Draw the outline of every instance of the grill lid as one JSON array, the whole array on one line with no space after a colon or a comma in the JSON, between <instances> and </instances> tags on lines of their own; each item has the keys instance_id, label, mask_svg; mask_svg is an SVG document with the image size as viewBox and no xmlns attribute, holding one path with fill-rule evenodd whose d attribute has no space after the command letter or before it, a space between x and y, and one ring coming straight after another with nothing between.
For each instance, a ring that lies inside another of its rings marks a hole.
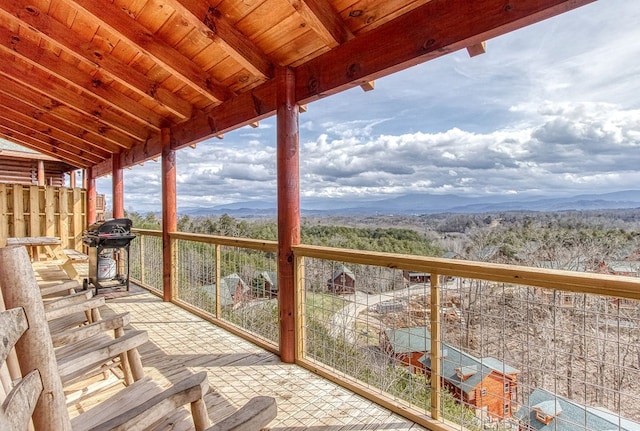
<instances>
[{"instance_id":1,"label":"grill lid","mask_svg":"<svg viewBox=\"0 0 640 431\"><path fill-rule=\"evenodd\" d=\"M88 227L87 231L85 231L85 235L96 236L108 236L129 235L131 231L132 221L127 218L118 218L116 219L110 219L94 223Z\"/></svg>"}]
</instances>

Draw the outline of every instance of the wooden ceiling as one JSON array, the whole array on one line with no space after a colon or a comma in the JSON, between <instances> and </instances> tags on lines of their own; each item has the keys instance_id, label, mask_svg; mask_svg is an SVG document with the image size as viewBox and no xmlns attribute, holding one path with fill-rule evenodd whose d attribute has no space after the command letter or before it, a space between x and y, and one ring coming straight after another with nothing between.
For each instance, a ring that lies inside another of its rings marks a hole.
<instances>
[{"instance_id":1,"label":"wooden ceiling","mask_svg":"<svg viewBox=\"0 0 640 431\"><path fill-rule=\"evenodd\" d=\"M92 166L98 175L111 172L111 157L117 156L123 168L161 155L160 133L163 128L171 130L171 147L178 149L274 115L276 107L276 75L278 68L289 67L295 73L297 102L304 104L357 85L367 89L374 79L465 47L472 54L482 52L483 41L585 4L594 0L114 0L0 0L0 137L57 158L79 168Z\"/></svg>"}]
</instances>

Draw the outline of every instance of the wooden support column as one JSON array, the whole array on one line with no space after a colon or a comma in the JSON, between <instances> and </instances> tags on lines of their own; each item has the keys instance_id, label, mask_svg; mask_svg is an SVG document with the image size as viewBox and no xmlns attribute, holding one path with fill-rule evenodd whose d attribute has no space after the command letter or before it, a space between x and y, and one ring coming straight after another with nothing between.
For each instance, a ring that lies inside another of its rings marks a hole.
<instances>
[{"instance_id":1,"label":"wooden support column","mask_svg":"<svg viewBox=\"0 0 640 431\"><path fill-rule=\"evenodd\" d=\"M120 158L120 154L113 154L112 159L112 195L113 203L112 208L113 218L124 218L124 189L123 170L121 167Z\"/></svg>"},{"instance_id":2,"label":"wooden support column","mask_svg":"<svg viewBox=\"0 0 640 431\"><path fill-rule=\"evenodd\" d=\"M169 128L163 128L161 131L162 155L162 214L163 270L163 300L169 302L175 297L175 292L172 274L172 269L174 266L174 245L170 237L169 233L177 231L177 200L176 183L177 175L175 150L171 149L171 133Z\"/></svg>"},{"instance_id":3,"label":"wooden support column","mask_svg":"<svg viewBox=\"0 0 640 431\"><path fill-rule=\"evenodd\" d=\"M292 69L286 68L278 68L276 77L277 83L277 172L278 238L278 289L280 332L280 354L282 362L291 363L295 361L296 344L295 323L295 280L294 276L295 260L291 246L300 244L300 210L299 187L299 138L298 107L295 100L295 75Z\"/></svg>"},{"instance_id":4,"label":"wooden support column","mask_svg":"<svg viewBox=\"0 0 640 431\"><path fill-rule=\"evenodd\" d=\"M70 188L76 188L76 173L75 171L71 171L69 172L70 182Z\"/></svg>"},{"instance_id":5,"label":"wooden support column","mask_svg":"<svg viewBox=\"0 0 640 431\"><path fill-rule=\"evenodd\" d=\"M87 168L84 172L84 180L86 189L87 203L86 218L87 226L91 225L97 221L97 209L96 207L97 197L96 180L93 174L93 168Z\"/></svg>"},{"instance_id":6,"label":"wooden support column","mask_svg":"<svg viewBox=\"0 0 640 431\"><path fill-rule=\"evenodd\" d=\"M37 163L37 176L38 186L45 186L45 176L44 161L40 160Z\"/></svg>"}]
</instances>

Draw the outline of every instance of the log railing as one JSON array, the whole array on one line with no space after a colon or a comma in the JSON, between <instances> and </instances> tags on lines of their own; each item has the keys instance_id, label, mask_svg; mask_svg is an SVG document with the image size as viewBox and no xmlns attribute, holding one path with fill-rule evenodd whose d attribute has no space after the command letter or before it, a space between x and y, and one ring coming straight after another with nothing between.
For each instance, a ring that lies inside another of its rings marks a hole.
<instances>
[{"instance_id":1,"label":"log railing","mask_svg":"<svg viewBox=\"0 0 640 431\"><path fill-rule=\"evenodd\" d=\"M468 429L478 431L489 424L496 429L511 429L533 409L533 397L573 401L571 405L583 408L583 422L576 423L573 429L589 429L587 424L594 411L585 407L604 407L615 415L632 419L640 417L640 305L640 283L637 278L455 260L300 245L294 247L296 275L296 363L342 385L429 428L437 430ZM177 233L170 236L176 251L172 265L175 294L174 302L273 351L277 351L278 311L274 306L278 288L269 284L275 267L276 242ZM152 252L147 244L160 233L139 230L139 255L131 257L140 261L138 274L149 274L147 256L161 255L161 244L153 243L160 252Z\"/></svg>"}]
</instances>

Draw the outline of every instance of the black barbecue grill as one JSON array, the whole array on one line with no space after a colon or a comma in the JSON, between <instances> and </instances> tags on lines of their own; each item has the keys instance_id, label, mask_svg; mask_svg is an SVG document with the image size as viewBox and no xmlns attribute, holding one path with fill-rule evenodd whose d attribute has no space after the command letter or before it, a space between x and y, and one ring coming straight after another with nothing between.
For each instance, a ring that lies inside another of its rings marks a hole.
<instances>
[{"instance_id":1,"label":"black barbecue grill","mask_svg":"<svg viewBox=\"0 0 640 431\"><path fill-rule=\"evenodd\" d=\"M126 286L129 291L129 250L130 242L137 236L131 233L132 220L125 218L102 220L93 224L83 233L83 243L88 246L89 266L89 278L84 280L83 286L86 291L91 283L95 288L97 294L99 288Z\"/></svg>"}]
</instances>

